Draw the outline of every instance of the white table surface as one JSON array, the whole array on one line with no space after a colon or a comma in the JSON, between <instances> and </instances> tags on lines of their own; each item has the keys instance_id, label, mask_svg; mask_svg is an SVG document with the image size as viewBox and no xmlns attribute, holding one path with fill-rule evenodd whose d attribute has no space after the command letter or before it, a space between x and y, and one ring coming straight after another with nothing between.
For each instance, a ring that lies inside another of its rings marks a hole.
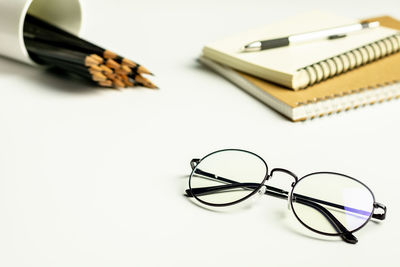
<instances>
[{"instance_id":1,"label":"white table surface","mask_svg":"<svg viewBox=\"0 0 400 267\"><path fill-rule=\"evenodd\" d=\"M0 58L0 266L296 266L399 266L400 214L399 181L400 101L396 100L305 122L292 123L209 70L198 65L195 60L204 44L232 33L268 23L314 8L330 10L343 15L361 18L386 14L400 17L400 1L256 1L224 1L86 0L86 28L85 37L140 62L157 74L154 80L162 90L131 89L120 91L92 88L73 80L68 80L22 64ZM319 170L339 171L359 178L373 190L377 200L388 206L387 220L379 223L371 222L356 234L360 242L354 246L337 239L312 234L298 223L288 209L285 201L264 196L251 207L225 212L213 212L198 207L183 196L190 170L189 160L221 148L241 148L253 151L264 157L270 167L284 167L300 176Z\"/></svg>"}]
</instances>

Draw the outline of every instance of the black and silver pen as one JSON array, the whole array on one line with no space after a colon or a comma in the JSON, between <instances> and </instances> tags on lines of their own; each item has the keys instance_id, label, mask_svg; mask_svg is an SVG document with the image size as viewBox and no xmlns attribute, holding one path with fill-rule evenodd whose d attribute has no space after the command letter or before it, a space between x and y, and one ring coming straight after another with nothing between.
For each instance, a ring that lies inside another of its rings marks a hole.
<instances>
[{"instance_id":1,"label":"black and silver pen","mask_svg":"<svg viewBox=\"0 0 400 267\"><path fill-rule=\"evenodd\" d=\"M252 42L242 47L241 52L252 52L275 48L287 46L298 43L321 39L334 39L346 36L346 34L352 32L370 28L374 28L379 26L379 22L376 21L372 22L365 22L348 25L332 28L315 31L292 35L275 39L263 40Z\"/></svg>"}]
</instances>

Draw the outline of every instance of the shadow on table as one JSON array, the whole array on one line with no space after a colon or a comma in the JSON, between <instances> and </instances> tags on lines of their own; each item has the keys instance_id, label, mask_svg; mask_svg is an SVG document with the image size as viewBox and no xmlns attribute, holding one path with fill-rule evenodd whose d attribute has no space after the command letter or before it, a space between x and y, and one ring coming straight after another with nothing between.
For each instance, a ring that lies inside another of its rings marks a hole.
<instances>
[{"instance_id":1,"label":"shadow on table","mask_svg":"<svg viewBox=\"0 0 400 267\"><path fill-rule=\"evenodd\" d=\"M291 123L292 122L285 117L285 116L278 112L277 112L272 108L267 105L259 99L246 91L247 90L243 90L237 85L230 80L226 78L207 67L196 61L195 61L186 67L197 70L200 72L205 73L208 75L213 75L225 80L226 81L238 90L254 99L257 102L263 106L267 109L273 111L276 117L277 117Z\"/></svg>"},{"instance_id":2,"label":"shadow on table","mask_svg":"<svg viewBox=\"0 0 400 267\"><path fill-rule=\"evenodd\" d=\"M273 212L269 212L267 216L274 216L277 221L287 230L295 234L303 237L310 238L316 240L332 242L343 242L339 236L327 236L318 234L311 231L307 229L302 225L295 219L293 214L290 214L291 211L277 211ZM372 228L382 223L382 222L371 219L360 231L355 231L355 236L361 239L363 234L368 232Z\"/></svg>"},{"instance_id":3,"label":"shadow on table","mask_svg":"<svg viewBox=\"0 0 400 267\"><path fill-rule=\"evenodd\" d=\"M103 89L79 77L67 74L59 70L32 66L22 63L0 56L0 79L6 79L9 77L17 77L25 80L38 86L35 86L45 90L55 91L62 93L85 94L93 94L105 89Z\"/></svg>"},{"instance_id":4,"label":"shadow on table","mask_svg":"<svg viewBox=\"0 0 400 267\"><path fill-rule=\"evenodd\" d=\"M291 217L290 211L276 211L274 212L268 212L268 216L273 217L277 220L277 224L280 225L286 230L298 236L303 238L307 238L315 240L331 242L343 242L340 237L336 236L329 236L319 235L307 229L298 223L295 219ZM276 223L274 226L276 227Z\"/></svg>"}]
</instances>

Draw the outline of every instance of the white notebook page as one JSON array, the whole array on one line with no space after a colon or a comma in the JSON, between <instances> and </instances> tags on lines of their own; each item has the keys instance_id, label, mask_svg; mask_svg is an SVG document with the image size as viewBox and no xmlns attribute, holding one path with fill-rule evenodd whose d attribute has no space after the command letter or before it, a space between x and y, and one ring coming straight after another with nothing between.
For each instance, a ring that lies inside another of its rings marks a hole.
<instances>
[{"instance_id":1,"label":"white notebook page","mask_svg":"<svg viewBox=\"0 0 400 267\"><path fill-rule=\"evenodd\" d=\"M294 75L296 71L310 65L335 56L342 54L351 50L387 37L396 33L397 31L389 28L381 27L350 33L347 37L333 40L320 40L257 52L240 53L240 48L244 45L253 41L271 39L290 35L346 25L360 22L355 19L350 19L318 11L314 11L309 13L293 17L288 20L245 32L207 45L203 51L205 56L225 64L230 65L239 63L245 65L251 69L252 65L277 72L290 75Z\"/></svg>"}]
</instances>

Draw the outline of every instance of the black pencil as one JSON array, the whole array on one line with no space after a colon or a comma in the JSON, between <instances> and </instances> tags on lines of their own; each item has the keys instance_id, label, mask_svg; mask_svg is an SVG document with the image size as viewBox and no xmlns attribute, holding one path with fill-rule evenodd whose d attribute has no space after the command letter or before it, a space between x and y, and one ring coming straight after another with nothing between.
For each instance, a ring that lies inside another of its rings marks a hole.
<instances>
[{"instance_id":1,"label":"black pencil","mask_svg":"<svg viewBox=\"0 0 400 267\"><path fill-rule=\"evenodd\" d=\"M133 69L139 73L146 74L153 74L143 66L133 61L126 58L122 57L115 53L109 50L103 48L90 42L80 38L57 27L35 17L28 14L26 20L24 28L25 34L24 33L25 38L35 38L44 41L50 42L57 43L64 46L69 46L81 51L90 53L94 53L100 55L106 59L112 59L116 61L121 64Z\"/></svg>"},{"instance_id":2,"label":"black pencil","mask_svg":"<svg viewBox=\"0 0 400 267\"><path fill-rule=\"evenodd\" d=\"M58 60L54 58L43 56L36 56L36 59L41 62L45 63L49 65L57 67L62 69L69 70L73 69L73 70L82 74L82 76L86 77L90 77L93 81L102 81L107 79L102 70L99 66L95 65L88 67L83 66L62 60Z\"/></svg>"},{"instance_id":3,"label":"black pencil","mask_svg":"<svg viewBox=\"0 0 400 267\"><path fill-rule=\"evenodd\" d=\"M67 48L59 47L52 43L45 43L40 40L30 38L26 38L25 43L29 53L32 58L40 63L56 67L77 74L81 73L83 77L87 78L96 82L102 86L121 88L139 85L154 89L159 88L147 79L143 77L138 73L133 71L129 68L118 63L111 59L104 60L103 58L95 54L88 55L80 51L75 51Z\"/></svg>"},{"instance_id":4,"label":"black pencil","mask_svg":"<svg viewBox=\"0 0 400 267\"><path fill-rule=\"evenodd\" d=\"M25 44L27 48L29 53L34 55L36 54L40 56L46 56L51 58L60 59L64 59L85 66L98 65L103 63L104 59L95 54L88 55L84 53L63 48L57 47L44 43L34 41L25 39Z\"/></svg>"}]
</instances>

